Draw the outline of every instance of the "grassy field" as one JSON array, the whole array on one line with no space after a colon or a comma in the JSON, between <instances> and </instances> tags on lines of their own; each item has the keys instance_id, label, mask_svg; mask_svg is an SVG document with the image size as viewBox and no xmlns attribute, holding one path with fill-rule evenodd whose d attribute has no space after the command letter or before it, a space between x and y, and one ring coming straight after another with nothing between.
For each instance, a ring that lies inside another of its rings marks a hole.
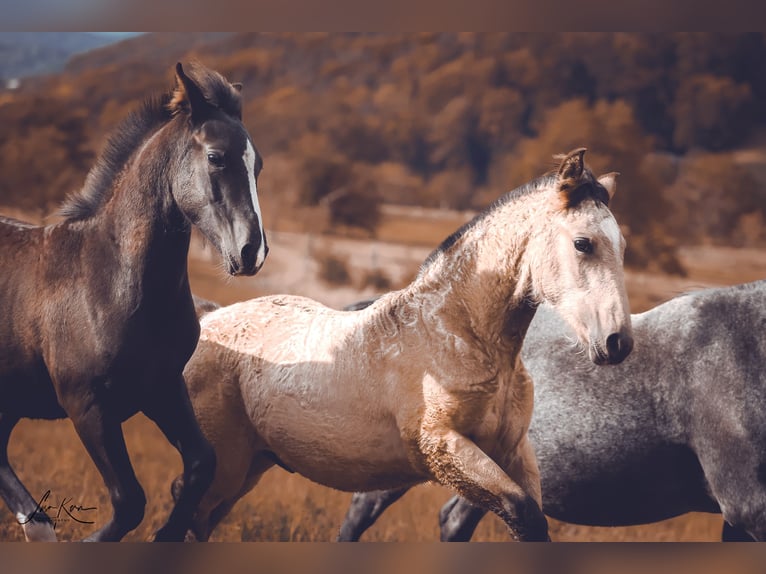
<instances>
[{"instance_id":1,"label":"grassy field","mask_svg":"<svg viewBox=\"0 0 766 574\"><path fill-rule=\"evenodd\" d=\"M111 509L101 480L68 421L24 421L17 426L11 439L9 456L23 482L35 497L41 497L50 489L49 505L62 502L96 508L78 515L96 524L81 524L70 519L57 522L59 539L77 540L107 520ZM334 540L351 495L327 489L277 468L268 472L258 487L241 501L214 534L213 541L325 541ZM329 287L316 278L316 265L307 258L318 246L309 239L284 233L271 236L272 252L262 275L251 279L227 279L207 250L196 244L190 266L193 288L199 295L226 303L271 292L298 292L335 305L349 303L373 292L351 286ZM766 276L766 258L760 252L699 248L682 250L681 256L690 273L685 279L631 272L626 276L633 312L644 310L687 289L719 284L732 284ZM144 522L125 539L134 541L147 540L163 522L171 509L170 482L181 470L180 458L150 421L138 414L124 425L126 439L138 477L146 491L148 502ZM551 521L551 537L559 541L718 541L723 520L716 515L690 514L656 524L622 528L590 528ZM373 541L438 541L437 511L451 494L438 485L422 485L411 490L402 501L390 508L363 539ZM418 243L428 248L403 250L402 246L365 241L338 241L325 237L318 239L322 250L333 249L348 255L354 271L366 261L383 268L395 264L411 271L438 239L421 236ZM505 527L493 516L488 516L481 524L474 539L482 541L505 541L509 539ZM23 540L22 531L5 506L0 504L0 541ZM404 223L388 221L387 228L406 235L413 230ZM434 235L441 232L445 223L439 222L432 225Z\"/></svg>"},{"instance_id":2,"label":"grassy field","mask_svg":"<svg viewBox=\"0 0 766 574\"><path fill-rule=\"evenodd\" d=\"M301 477L276 468L269 471L259 485L238 504L213 535L212 541L334 541L351 495L317 485ZM69 421L21 421L12 438L10 456L21 479L36 497L51 490L50 500L56 507L66 497L66 503L97 509L77 514L79 518L101 525L109 518L110 508L107 494L99 476L76 436ZM151 422L142 415L136 415L124 425L126 439L138 478L146 492L148 501L145 519L139 528L125 538L130 541L146 541L161 525L171 509L170 482L181 470L180 458ZM722 521L718 515L689 514L674 519L650 525L613 528L593 528L550 521L552 539L558 541L714 541L719 539ZM362 539L369 541L435 541L439 538L437 516L439 508L452 494L442 486L427 484L414 488L388 510ZM507 530L497 517L488 515L481 523L474 537L475 541L509 541ZM23 541L21 529L4 505L0 511L0 541ZM96 525L79 524L70 519L57 523L57 534L61 540L77 540L91 532Z\"/></svg>"}]
</instances>

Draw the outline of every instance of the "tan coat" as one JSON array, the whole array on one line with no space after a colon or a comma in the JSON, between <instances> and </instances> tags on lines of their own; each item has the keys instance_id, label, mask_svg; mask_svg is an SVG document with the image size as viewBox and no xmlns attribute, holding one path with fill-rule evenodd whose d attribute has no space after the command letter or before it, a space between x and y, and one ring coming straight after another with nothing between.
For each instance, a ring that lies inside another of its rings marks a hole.
<instances>
[{"instance_id":1,"label":"tan coat","mask_svg":"<svg viewBox=\"0 0 766 574\"><path fill-rule=\"evenodd\" d=\"M203 317L200 343L185 373L195 411L218 456L218 471L195 519L195 534L203 540L239 497L252 488L261 474L275 462L323 485L350 491L392 488L433 480L451 487L470 500L498 514L520 539L547 539L547 525L540 509L540 483L535 457L526 436L533 408L533 387L518 355L536 303L546 300L559 308L596 360L603 360L604 339L615 333L630 334L630 319L622 272L623 239L611 213L604 204L589 197L570 207L564 207L565 171L574 154L564 161L559 174L545 177L480 216L428 258L416 280L405 289L385 295L364 311L339 312L306 298L287 295L264 297L222 308ZM573 248L573 237L587 236L596 248L587 256ZM579 163L578 180L606 189ZM613 190L613 177L601 180Z\"/></svg>"}]
</instances>

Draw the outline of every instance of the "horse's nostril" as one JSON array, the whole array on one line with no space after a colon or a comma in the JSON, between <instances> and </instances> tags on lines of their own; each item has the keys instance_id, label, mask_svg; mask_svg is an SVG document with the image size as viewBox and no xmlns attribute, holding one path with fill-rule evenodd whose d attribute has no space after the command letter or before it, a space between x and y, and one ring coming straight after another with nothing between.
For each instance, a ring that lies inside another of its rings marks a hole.
<instances>
[{"instance_id":1,"label":"horse's nostril","mask_svg":"<svg viewBox=\"0 0 766 574\"><path fill-rule=\"evenodd\" d=\"M246 269L251 269L255 266L255 262L257 253L256 249L252 244L248 243L243 246L241 250L241 255L243 267Z\"/></svg>"},{"instance_id":2,"label":"horse's nostril","mask_svg":"<svg viewBox=\"0 0 766 574\"><path fill-rule=\"evenodd\" d=\"M619 333L613 333L607 337L606 342L607 350L610 356L615 357L619 355L621 348L621 341Z\"/></svg>"},{"instance_id":3,"label":"horse's nostril","mask_svg":"<svg viewBox=\"0 0 766 574\"><path fill-rule=\"evenodd\" d=\"M629 334L623 333L613 333L607 337L606 344L607 352L611 363L615 364L620 362L626 358L631 353L633 346L633 339Z\"/></svg>"}]
</instances>

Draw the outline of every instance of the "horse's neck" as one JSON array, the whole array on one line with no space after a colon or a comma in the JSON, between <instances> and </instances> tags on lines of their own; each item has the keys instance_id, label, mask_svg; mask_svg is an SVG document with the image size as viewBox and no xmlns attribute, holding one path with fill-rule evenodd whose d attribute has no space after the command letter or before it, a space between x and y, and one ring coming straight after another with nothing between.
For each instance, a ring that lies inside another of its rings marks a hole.
<instances>
[{"instance_id":1,"label":"horse's neck","mask_svg":"<svg viewBox=\"0 0 766 574\"><path fill-rule=\"evenodd\" d=\"M172 181L171 167L176 160L166 147L160 144L155 134L138 152L117 182L111 197L92 220L91 224L102 234L106 234L116 247L116 263L121 269L121 275L133 275L135 280L143 282L150 281L172 288L184 283L187 274L186 263L190 241L190 229L189 224L174 201L171 193Z\"/></svg>"},{"instance_id":2,"label":"horse's neck","mask_svg":"<svg viewBox=\"0 0 766 574\"><path fill-rule=\"evenodd\" d=\"M528 222L508 223L507 213L497 213L493 221L488 217L484 228L479 230L479 224L463 236L436 261L432 269L426 269L411 287L435 321L443 322L454 332L463 333L464 337L502 348L505 352L510 345L517 353L534 313L534 308L530 303L533 270L525 251L532 226Z\"/></svg>"}]
</instances>

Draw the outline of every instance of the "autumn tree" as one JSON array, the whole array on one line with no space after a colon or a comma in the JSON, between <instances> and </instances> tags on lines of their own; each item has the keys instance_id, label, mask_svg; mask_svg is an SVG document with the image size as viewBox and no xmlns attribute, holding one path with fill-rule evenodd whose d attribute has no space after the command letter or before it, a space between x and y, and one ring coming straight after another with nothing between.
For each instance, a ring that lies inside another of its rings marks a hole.
<instances>
[{"instance_id":1,"label":"autumn tree","mask_svg":"<svg viewBox=\"0 0 766 574\"><path fill-rule=\"evenodd\" d=\"M700 147L712 150L721 150L730 148L741 143L749 134L752 127L752 109L754 104L751 89L747 84L738 83L729 77L717 76L709 74L697 74L683 78L677 94L674 108L675 128L673 135L673 142L677 149L686 150L693 147Z\"/></svg>"},{"instance_id":2,"label":"autumn tree","mask_svg":"<svg viewBox=\"0 0 766 574\"><path fill-rule=\"evenodd\" d=\"M751 172L737 162L728 154L696 153L681 163L679 172L674 182L666 191L667 200L671 207L668 220L668 228L685 243L745 244L749 239L738 231L742 222L763 221L766 216L766 189L755 180ZM761 237L755 233L750 239L755 243Z\"/></svg>"},{"instance_id":3,"label":"autumn tree","mask_svg":"<svg viewBox=\"0 0 766 574\"><path fill-rule=\"evenodd\" d=\"M13 131L5 130L0 132L0 203L30 209L40 209L51 211L67 194L80 188L93 158L86 135L88 118L85 110L64 105L56 99L34 98L0 107L0 125L18 122L18 128Z\"/></svg>"},{"instance_id":4,"label":"autumn tree","mask_svg":"<svg viewBox=\"0 0 766 574\"><path fill-rule=\"evenodd\" d=\"M592 106L583 100L572 100L548 111L540 122L538 137L523 140L514 152L516 159L504 167L509 188L515 187L555 167L553 156L578 147L587 147L586 160L596 174L616 171L620 173L617 183L617 192L611 206L627 238L626 264L642 267L654 267L666 271L681 272L680 264L674 254L674 240L662 231L668 212L668 205L664 199L661 187L656 179L641 169L642 160L652 148L651 138L645 135L635 118L632 108L624 101L598 101Z\"/></svg>"}]
</instances>

